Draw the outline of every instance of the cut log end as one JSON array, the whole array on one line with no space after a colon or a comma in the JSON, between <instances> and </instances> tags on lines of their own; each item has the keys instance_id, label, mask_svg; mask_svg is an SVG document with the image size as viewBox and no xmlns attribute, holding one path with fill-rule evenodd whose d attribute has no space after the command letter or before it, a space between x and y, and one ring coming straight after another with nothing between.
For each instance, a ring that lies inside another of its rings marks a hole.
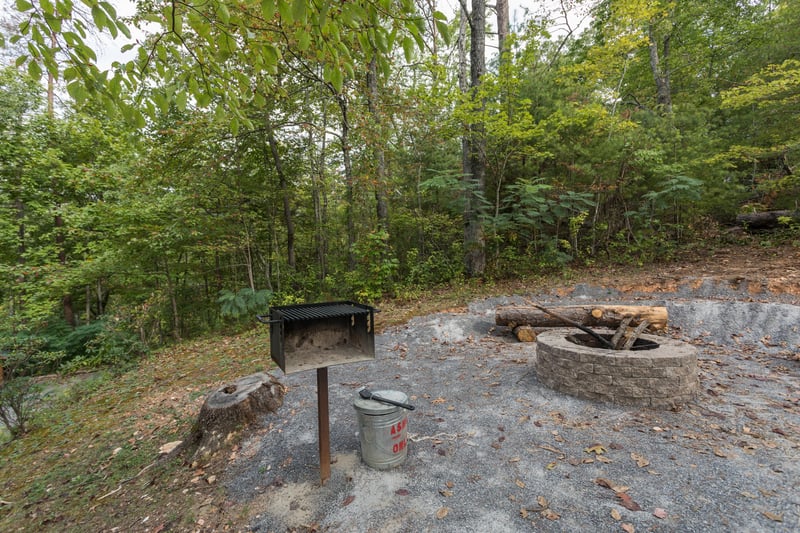
<instances>
[{"instance_id":1,"label":"cut log end","mask_svg":"<svg viewBox=\"0 0 800 533\"><path fill-rule=\"evenodd\" d=\"M535 342L537 335L536 331L530 326L523 325L514 327L512 331L516 338L521 342Z\"/></svg>"}]
</instances>

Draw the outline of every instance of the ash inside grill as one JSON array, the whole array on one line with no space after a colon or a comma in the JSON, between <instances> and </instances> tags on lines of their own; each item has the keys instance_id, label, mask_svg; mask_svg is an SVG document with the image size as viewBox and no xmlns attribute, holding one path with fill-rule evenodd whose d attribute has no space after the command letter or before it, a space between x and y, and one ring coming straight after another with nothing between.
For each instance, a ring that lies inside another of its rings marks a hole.
<instances>
[{"instance_id":1,"label":"ash inside grill","mask_svg":"<svg viewBox=\"0 0 800 533\"><path fill-rule=\"evenodd\" d=\"M374 338L374 308L366 305L346 301L286 306L277 306L270 309L271 357L286 374L335 365L375 359Z\"/></svg>"}]
</instances>

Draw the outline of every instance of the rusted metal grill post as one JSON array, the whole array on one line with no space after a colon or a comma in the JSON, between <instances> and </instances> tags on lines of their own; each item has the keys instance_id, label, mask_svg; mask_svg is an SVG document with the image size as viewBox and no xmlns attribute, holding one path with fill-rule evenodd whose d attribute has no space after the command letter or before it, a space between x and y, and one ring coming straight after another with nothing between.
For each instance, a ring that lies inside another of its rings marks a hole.
<instances>
[{"instance_id":1,"label":"rusted metal grill post","mask_svg":"<svg viewBox=\"0 0 800 533\"><path fill-rule=\"evenodd\" d=\"M270 323L271 356L285 374L313 369L317 369L318 420L320 463L320 474L322 485L330 476L330 440L327 366L371 360L375 359L374 336L374 307L347 301L321 303L271 307L269 319L258 317L261 321Z\"/></svg>"}]
</instances>

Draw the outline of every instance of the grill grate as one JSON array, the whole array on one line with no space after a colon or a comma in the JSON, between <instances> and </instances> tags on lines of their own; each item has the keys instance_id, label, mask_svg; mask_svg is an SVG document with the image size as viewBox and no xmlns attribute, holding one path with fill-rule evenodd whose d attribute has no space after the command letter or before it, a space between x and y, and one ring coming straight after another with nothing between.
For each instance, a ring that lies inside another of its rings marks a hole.
<instances>
[{"instance_id":1,"label":"grill grate","mask_svg":"<svg viewBox=\"0 0 800 533\"><path fill-rule=\"evenodd\" d=\"M285 306L279 306L271 308L273 313L272 319L281 319L287 322L317 320L342 317L354 315L367 315L371 313L373 309L368 306L344 301L346 302L334 302L314 304L304 304Z\"/></svg>"}]
</instances>

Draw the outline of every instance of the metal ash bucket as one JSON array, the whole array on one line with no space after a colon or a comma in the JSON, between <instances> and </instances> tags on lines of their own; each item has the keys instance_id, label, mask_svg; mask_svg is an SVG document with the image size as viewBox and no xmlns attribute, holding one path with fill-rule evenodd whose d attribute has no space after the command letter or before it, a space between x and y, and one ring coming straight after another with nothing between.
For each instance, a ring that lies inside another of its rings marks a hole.
<instances>
[{"instance_id":1,"label":"metal ash bucket","mask_svg":"<svg viewBox=\"0 0 800 533\"><path fill-rule=\"evenodd\" d=\"M407 414L405 409L396 405L392 405L372 399L367 399L362 396L354 401L354 407L357 412L362 459L370 467L381 470L389 469L403 464L407 457ZM375 397L394 402L405 404L408 399L406 394L398 391L385 390L372 393Z\"/></svg>"}]
</instances>

